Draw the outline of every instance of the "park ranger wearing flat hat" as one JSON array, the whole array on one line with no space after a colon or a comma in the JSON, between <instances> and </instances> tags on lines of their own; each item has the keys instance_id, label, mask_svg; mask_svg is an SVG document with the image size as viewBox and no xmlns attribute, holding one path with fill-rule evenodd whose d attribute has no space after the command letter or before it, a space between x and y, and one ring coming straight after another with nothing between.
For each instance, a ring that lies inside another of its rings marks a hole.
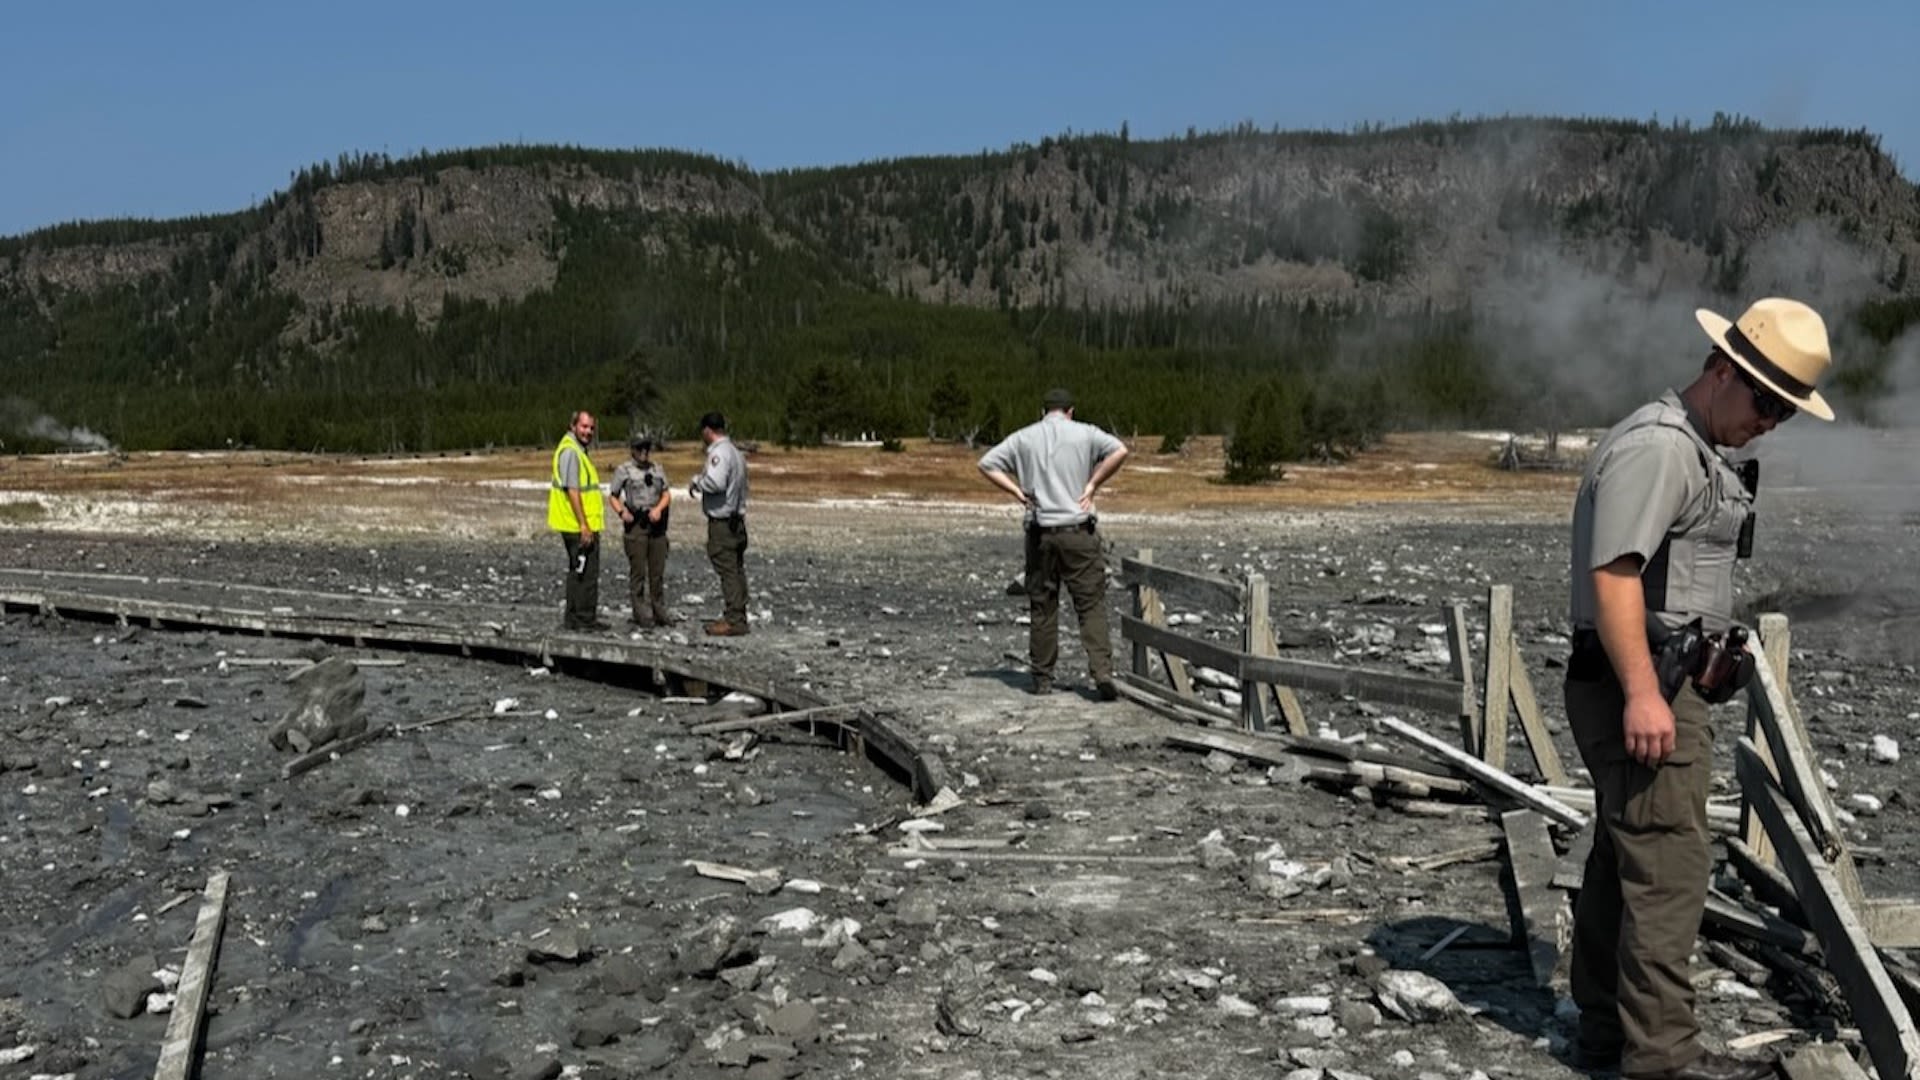
<instances>
[{"instance_id":1,"label":"park ranger wearing flat hat","mask_svg":"<svg viewBox=\"0 0 1920 1080\"><path fill-rule=\"evenodd\" d=\"M1735 323L1704 309L1696 315L1713 348L1693 382L1636 410L1603 437L1589 460L1573 509L1570 603L1574 640L1564 689L1568 721L1595 786L1597 824L1575 913L1571 992L1582 1013L1574 1064L1590 1068L1620 1067L1628 1080L1756 1080L1774 1075L1773 1065L1710 1052L1700 1044L1689 965L1705 904L1711 864L1706 819L1713 739L1708 706L1730 696L1752 671L1742 629L1732 625L1732 569L1751 542L1757 463L1734 467L1719 448L1739 449L1801 411L1829 421L1834 413L1814 386L1831 365L1825 322L1805 303L1772 298L1755 302ZM1706 663L1703 640L1723 647L1726 665Z\"/></svg>"}]
</instances>

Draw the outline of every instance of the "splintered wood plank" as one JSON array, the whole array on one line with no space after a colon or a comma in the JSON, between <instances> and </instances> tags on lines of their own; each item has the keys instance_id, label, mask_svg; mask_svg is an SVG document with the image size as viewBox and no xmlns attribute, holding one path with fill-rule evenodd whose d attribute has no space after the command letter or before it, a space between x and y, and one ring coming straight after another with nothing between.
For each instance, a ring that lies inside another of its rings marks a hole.
<instances>
[{"instance_id":1,"label":"splintered wood plank","mask_svg":"<svg viewBox=\"0 0 1920 1080\"><path fill-rule=\"evenodd\" d=\"M1515 893L1515 936L1524 943L1537 986L1548 987L1552 982L1565 940L1567 923L1565 898L1551 888L1556 858L1545 818L1537 811L1522 809L1504 812L1501 817Z\"/></svg>"},{"instance_id":2,"label":"splintered wood plank","mask_svg":"<svg viewBox=\"0 0 1920 1080\"><path fill-rule=\"evenodd\" d=\"M1470 650L1470 639L1467 633L1464 609L1456 604L1446 608L1446 633L1451 661L1452 674L1459 683L1458 715L1463 745L1478 754L1481 743L1480 721L1475 697Z\"/></svg>"},{"instance_id":3,"label":"splintered wood plank","mask_svg":"<svg viewBox=\"0 0 1920 1080\"><path fill-rule=\"evenodd\" d=\"M1787 700L1791 703L1788 673L1788 659L1790 655L1790 630L1787 618L1781 613L1766 613L1761 615L1758 628L1762 647L1760 661L1769 664L1776 675ZM1756 814L1742 801L1742 838L1760 865L1771 867L1776 863L1771 842ZM1752 699L1750 690L1746 735L1754 741L1763 763L1777 779L1779 774L1770 745L1761 728L1757 711L1758 703Z\"/></svg>"},{"instance_id":4,"label":"splintered wood plank","mask_svg":"<svg viewBox=\"0 0 1920 1080\"><path fill-rule=\"evenodd\" d=\"M224 871L214 873L209 879L181 975L174 1010L170 1017L154 1076L155 1080L190 1080L198 1072L198 1059L205 1027L205 1010L223 933L230 875Z\"/></svg>"},{"instance_id":5,"label":"splintered wood plank","mask_svg":"<svg viewBox=\"0 0 1920 1080\"><path fill-rule=\"evenodd\" d=\"M1507 585L1494 585L1489 588L1488 599L1489 603L1484 703L1479 752L1482 759L1495 768L1505 769L1511 684L1512 636L1512 587Z\"/></svg>"},{"instance_id":6,"label":"splintered wood plank","mask_svg":"<svg viewBox=\"0 0 1920 1080\"><path fill-rule=\"evenodd\" d=\"M1820 775L1804 726L1787 698L1771 662L1756 663L1754 679L1748 688L1749 701L1774 755L1778 783L1806 827L1814 843L1813 848L1829 863L1851 907L1860 908L1865 900L1855 865L1835 816L1832 800Z\"/></svg>"},{"instance_id":7,"label":"splintered wood plank","mask_svg":"<svg viewBox=\"0 0 1920 1080\"><path fill-rule=\"evenodd\" d=\"M1741 738L1736 751L1737 772L1748 797L1772 839L1777 854L1822 945L1826 966L1839 982L1877 1070L1882 1077L1908 1077L1920 1061L1920 1033L1878 955L1867 930L1842 889L1836 875L1779 783L1768 771L1751 739Z\"/></svg>"},{"instance_id":8,"label":"splintered wood plank","mask_svg":"<svg viewBox=\"0 0 1920 1080\"><path fill-rule=\"evenodd\" d=\"M1539 773L1549 785L1565 786L1569 783L1567 774L1551 735L1547 728L1523 659L1517 644L1510 637L1508 642L1511 697Z\"/></svg>"},{"instance_id":9,"label":"splintered wood plank","mask_svg":"<svg viewBox=\"0 0 1920 1080\"><path fill-rule=\"evenodd\" d=\"M1503 771L1493 768L1477 757L1455 748L1445 742L1394 717L1389 716L1378 719L1381 727L1437 756L1462 774L1525 806L1538 810L1555 820L1576 829L1584 828L1588 820L1586 816Z\"/></svg>"}]
</instances>

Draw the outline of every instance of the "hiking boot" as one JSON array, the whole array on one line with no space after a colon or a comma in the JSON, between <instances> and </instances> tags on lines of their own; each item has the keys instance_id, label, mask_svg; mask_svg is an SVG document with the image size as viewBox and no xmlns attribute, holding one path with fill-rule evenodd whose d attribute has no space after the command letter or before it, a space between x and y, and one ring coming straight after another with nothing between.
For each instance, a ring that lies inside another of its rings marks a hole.
<instances>
[{"instance_id":1,"label":"hiking boot","mask_svg":"<svg viewBox=\"0 0 1920 1080\"><path fill-rule=\"evenodd\" d=\"M1096 679L1095 688L1096 697L1103 702L1109 702L1116 701L1120 695L1113 678Z\"/></svg>"},{"instance_id":2,"label":"hiking boot","mask_svg":"<svg viewBox=\"0 0 1920 1080\"><path fill-rule=\"evenodd\" d=\"M1621 1044L1592 1044L1577 1039L1570 1050L1568 1061L1576 1069L1599 1072L1617 1072L1620 1068L1623 1050Z\"/></svg>"},{"instance_id":3,"label":"hiking boot","mask_svg":"<svg viewBox=\"0 0 1920 1080\"><path fill-rule=\"evenodd\" d=\"M662 627L672 626L676 621L668 612L664 607L653 607L652 617L655 624Z\"/></svg>"},{"instance_id":4,"label":"hiking boot","mask_svg":"<svg viewBox=\"0 0 1920 1080\"><path fill-rule=\"evenodd\" d=\"M1050 676L1034 675L1030 689L1030 693L1036 696L1043 696L1050 695L1053 691L1053 681Z\"/></svg>"},{"instance_id":5,"label":"hiking boot","mask_svg":"<svg viewBox=\"0 0 1920 1080\"><path fill-rule=\"evenodd\" d=\"M728 636L746 636L750 631L748 625L744 623L732 623L723 619L705 625L705 633L709 636L723 637Z\"/></svg>"}]
</instances>

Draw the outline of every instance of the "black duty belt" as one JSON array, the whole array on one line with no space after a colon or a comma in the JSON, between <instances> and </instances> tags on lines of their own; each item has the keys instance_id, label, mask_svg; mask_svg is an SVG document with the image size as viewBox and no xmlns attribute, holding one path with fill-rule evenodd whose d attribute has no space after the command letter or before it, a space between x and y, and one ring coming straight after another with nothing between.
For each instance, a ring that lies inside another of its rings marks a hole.
<instances>
[{"instance_id":1,"label":"black duty belt","mask_svg":"<svg viewBox=\"0 0 1920 1080\"><path fill-rule=\"evenodd\" d=\"M743 523L745 519L744 513L738 513L731 515L708 515L708 521L727 523L730 524L739 523Z\"/></svg>"},{"instance_id":2,"label":"black duty belt","mask_svg":"<svg viewBox=\"0 0 1920 1080\"><path fill-rule=\"evenodd\" d=\"M1078 532L1094 533L1096 524L1090 519L1082 522L1067 525L1045 526L1035 526L1035 531L1044 534L1056 534Z\"/></svg>"}]
</instances>

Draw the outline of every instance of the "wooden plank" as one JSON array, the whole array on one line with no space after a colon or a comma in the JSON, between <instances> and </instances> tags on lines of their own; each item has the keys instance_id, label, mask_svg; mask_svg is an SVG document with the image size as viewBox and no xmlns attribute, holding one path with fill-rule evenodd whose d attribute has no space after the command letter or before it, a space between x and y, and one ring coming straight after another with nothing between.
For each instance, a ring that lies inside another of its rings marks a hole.
<instances>
[{"instance_id":1,"label":"wooden plank","mask_svg":"<svg viewBox=\"0 0 1920 1080\"><path fill-rule=\"evenodd\" d=\"M1167 627L1164 605L1157 589L1142 582L1134 587L1138 602L1136 614L1146 624L1163 629ZM1198 699L1193 691L1191 674L1184 660L1163 651L1156 651L1169 682L1176 694L1185 699ZM1135 642L1132 649L1136 673L1144 679L1150 675L1148 656L1149 648L1144 642ZM1140 549L1138 560L1141 565L1152 565L1153 549Z\"/></svg>"},{"instance_id":2,"label":"wooden plank","mask_svg":"<svg viewBox=\"0 0 1920 1080\"><path fill-rule=\"evenodd\" d=\"M1569 778L1543 717L1523 658L1516 642L1509 638L1510 691L1515 711L1519 718L1538 771L1547 784L1566 786Z\"/></svg>"},{"instance_id":3,"label":"wooden plank","mask_svg":"<svg viewBox=\"0 0 1920 1080\"><path fill-rule=\"evenodd\" d=\"M1283 683L1268 683L1270 690L1291 734L1305 736L1310 734L1304 711L1293 689ZM1269 618L1265 637L1260 650L1254 650L1258 655L1276 658L1279 654L1278 644Z\"/></svg>"},{"instance_id":4,"label":"wooden plank","mask_svg":"<svg viewBox=\"0 0 1920 1080\"><path fill-rule=\"evenodd\" d=\"M1238 718L1235 712L1220 705L1194 697L1186 696L1149 678L1136 677L1131 673L1122 673L1115 686L1122 694L1139 703L1155 709L1176 720L1212 725L1237 726Z\"/></svg>"},{"instance_id":5,"label":"wooden plank","mask_svg":"<svg viewBox=\"0 0 1920 1080\"><path fill-rule=\"evenodd\" d=\"M1816 848L1830 864L1849 905L1857 909L1865 903L1856 868L1834 814L1832 799L1821 777L1804 725L1787 699L1770 663L1756 663L1754 679L1748 688L1749 701L1773 755L1779 783L1814 840Z\"/></svg>"},{"instance_id":6,"label":"wooden plank","mask_svg":"<svg viewBox=\"0 0 1920 1080\"><path fill-rule=\"evenodd\" d=\"M1456 707L1460 725L1462 744L1477 755L1481 744L1479 717L1474 693L1470 649L1470 639L1467 632L1464 609L1455 603L1446 607L1446 633L1452 673L1459 686Z\"/></svg>"},{"instance_id":7,"label":"wooden plank","mask_svg":"<svg viewBox=\"0 0 1920 1080\"><path fill-rule=\"evenodd\" d=\"M1837 878L1778 781L1769 773L1753 741L1742 737L1735 752L1738 777L1769 834L1780 860L1822 945L1827 967L1837 978L1877 1070L1882 1077L1908 1077L1920 1062L1920 1034Z\"/></svg>"},{"instance_id":8,"label":"wooden plank","mask_svg":"<svg viewBox=\"0 0 1920 1080\"><path fill-rule=\"evenodd\" d=\"M1297 779L1333 783L1419 787L1421 797L1435 793L1467 795L1472 789L1462 780L1416 769L1356 760L1321 759L1311 758L1298 751L1287 738L1237 732L1184 730L1167 734L1164 739L1170 744L1191 749L1215 750L1281 768Z\"/></svg>"},{"instance_id":9,"label":"wooden plank","mask_svg":"<svg viewBox=\"0 0 1920 1080\"><path fill-rule=\"evenodd\" d=\"M1514 935L1525 946L1537 986L1550 987L1566 940L1568 922L1564 897L1554 892L1551 886L1556 857L1545 818L1534 810L1514 809L1501 815L1514 891Z\"/></svg>"},{"instance_id":10,"label":"wooden plank","mask_svg":"<svg viewBox=\"0 0 1920 1080\"><path fill-rule=\"evenodd\" d=\"M1270 657L1247 656L1241 662L1240 677L1255 681L1288 685L1319 692L1347 695L1361 700L1410 707L1451 716L1459 707L1463 687L1456 682L1409 674L1373 670L1332 663Z\"/></svg>"},{"instance_id":11,"label":"wooden plank","mask_svg":"<svg viewBox=\"0 0 1920 1080\"><path fill-rule=\"evenodd\" d=\"M1269 584L1262 574L1249 574L1244 592L1243 652L1260 656L1273 640L1271 625ZM1268 726L1265 684L1243 678L1241 684L1241 723L1248 731L1264 731Z\"/></svg>"},{"instance_id":12,"label":"wooden plank","mask_svg":"<svg viewBox=\"0 0 1920 1080\"><path fill-rule=\"evenodd\" d=\"M1757 900L1778 910L1783 918L1804 925L1807 921L1791 882L1775 863L1764 863L1741 838L1733 837L1725 841L1729 863ZM1743 799L1742 811L1746 812L1746 803Z\"/></svg>"},{"instance_id":13,"label":"wooden plank","mask_svg":"<svg viewBox=\"0 0 1920 1080\"><path fill-rule=\"evenodd\" d=\"M1786 617L1780 613L1763 613L1760 618L1758 627L1763 653L1757 660L1768 664L1776 675L1784 695L1791 704L1788 664L1790 653L1790 630ZM1772 867L1775 863L1773 848L1764 828L1753 811L1742 801L1742 838L1761 865ZM1754 741L1763 763L1777 779L1779 774L1769 742L1760 728L1756 702L1749 696L1745 735Z\"/></svg>"},{"instance_id":14,"label":"wooden plank","mask_svg":"<svg viewBox=\"0 0 1920 1080\"><path fill-rule=\"evenodd\" d=\"M1173 593L1182 597L1202 601L1213 610L1223 614L1238 613L1242 607L1242 584L1224 577L1181 570L1154 564L1149 560L1122 557L1120 565L1120 580L1123 585L1145 585L1164 593Z\"/></svg>"},{"instance_id":15,"label":"wooden plank","mask_svg":"<svg viewBox=\"0 0 1920 1080\"><path fill-rule=\"evenodd\" d=\"M1509 706L1511 698L1512 624L1512 588L1508 585L1492 585L1488 592L1488 621L1483 718L1480 732L1479 755L1491 766L1504 770L1506 765Z\"/></svg>"},{"instance_id":16,"label":"wooden plank","mask_svg":"<svg viewBox=\"0 0 1920 1080\"><path fill-rule=\"evenodd\" d=\"M1381 717L1378 722L1381 727L1435 755L1462 774L1525 806L1538 810L1555 820L1576 829L1583 828L1588 821L1585 815L1548 796L1541 794L1529 785L1500 770L1493 769L1477 757L1460 750L1394 717Z\"/></svg>"},{"instance_id":17,"label":"wooden plank","mask_svg":"<svg viewBox=\"0 0 1920 1080\"><path fill-rule=\"evenodd\" d=\"M1216 669L1236 680L1242 679L1242 665L1246 655L1234 649L1201 639L1184 635L1170 629L1154 626L1142 620L1123 614L1121 618L1122 637L1128 640L1144 642L1151 647L1200 665Z\"/></svg>"},{"instance_id":18,"label":"wooden plank","mask_svg":"<svg viewBox=\"0 0 1920 1080\"><path fill-rule=\"evenodd\" d=\"M1779 1068L1788 1080L1867 1080L1867 1074L1854 1060L1850 1053L1838 1043L1827 1042L1804 1045L1780 1062Z\"/></svg>"},{"instance_id":19,"label":"wooden plank","mask_svg":"<svg viewBox=\"0 0 1920 1080\"><path fill-rule=\"evenodd\" d=\"M752 717L736 717L697 724L687 730L694 735L722 734L747 730L757 730L789 724L823 720L829 715L864 708L862 704L848 703L797 710L778 712Z\"/></svg>"},{"instance_id":20,"label":"wooden plank","mask_svg":"<svg viewBox=\"0 0 1920 1080\"><path fill-rule=\"evenodd\" d=\"M309 753L291 760L282 767L280 779L284 781L305 773L352 751L393 734L395 728L389 723L383 722L360 733L325 745Z\"/></svg>"},{"instance_id":21,"label":"wooden plank","mask_svg":"<svg viewBox=\"0 0 1920 1080\"><path fill-rule=\"evenodd\" d=\"M1537 784L1535 789L1546 795L1582 812L1591 813L1595 805L1595 792L1591 789L1557 785ZM1737 825L1739 817L1738 807L1721 803L1710 802L1707 807L1709 825L1718 828L1731 829Z\"/></svg>"},{"instance_id":22,"label":"wooden plank","mask_svg":"<svg viewBox=\"0 0 1920 1080\"><path fill-rule=\"evenodd\" d=\"M1159 866L1180 866L1197 863L1197 857L1190 855L1169 855L1161 856L1118 853L1082 852L1062 852L1056 853L985 851L950 851L909 847L887 848L887 855L894 858L1019 863L1102 863Z\"/></svg>"},{"instance_id":23,"label":"wooden plank","mask_svg":"<svg viewBox=\"0 0 1920 1080\"><path fill-rule=\"evenodd\" d=\"M222 870L210 876L177 988L175 1005L169 1021L154 1075L155 1080L190 1080L198 1073L198 1060L205 1029L205 1013L224 928L230 875Z\"/></svg>"}]
</instances>

